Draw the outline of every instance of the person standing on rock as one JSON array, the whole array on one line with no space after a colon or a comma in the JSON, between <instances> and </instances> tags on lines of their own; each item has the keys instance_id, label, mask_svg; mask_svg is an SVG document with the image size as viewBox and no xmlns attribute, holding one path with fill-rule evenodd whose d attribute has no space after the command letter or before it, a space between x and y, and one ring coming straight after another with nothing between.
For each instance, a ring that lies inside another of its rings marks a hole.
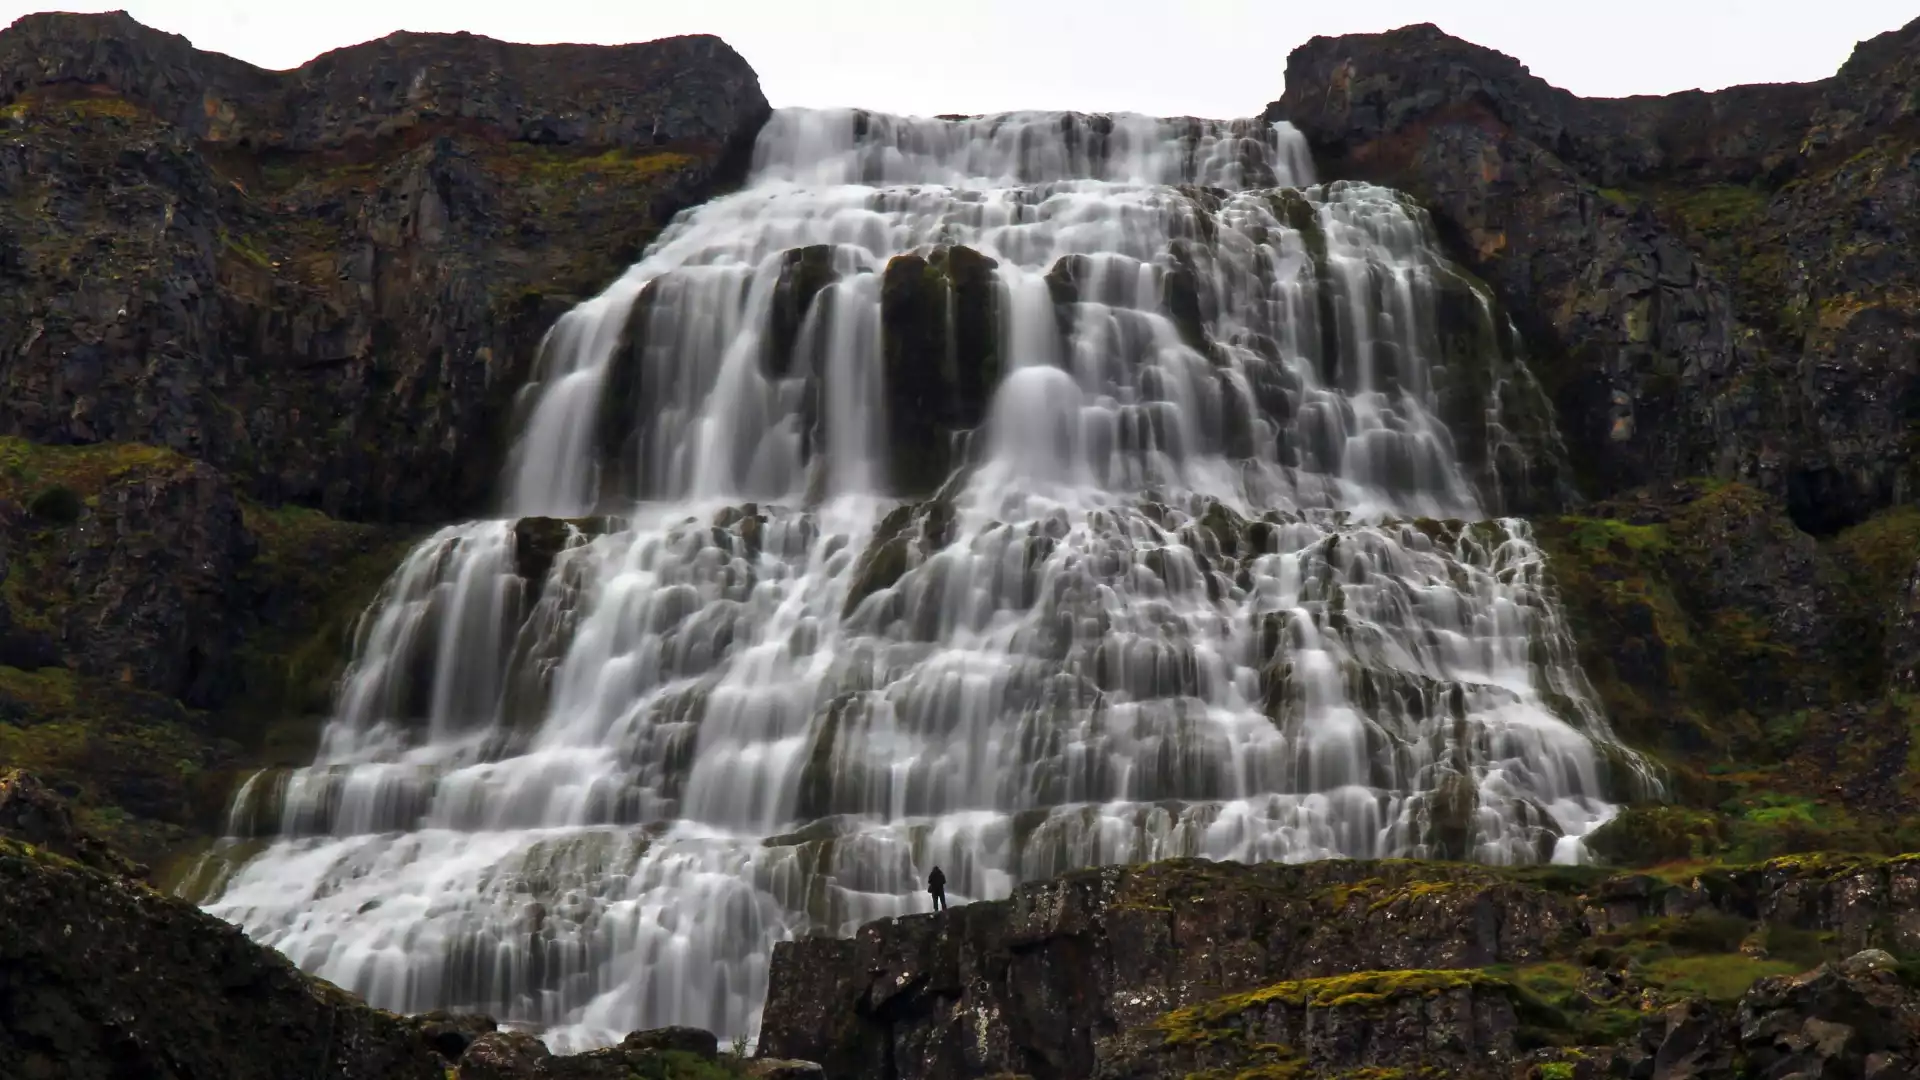
<instances>
[{"instance_id":1,"label":"person standing on rock","mask_svg":"<svg viewBox=\"0 0 1920 1080\"><path fill-rule=\"evenodd\" d=\"M946 879L941 869L937 865L932 869L927 882L927 889L932 899L935 912L945 910L947 906L944 890Z\"/></svg>"}]
</instances>

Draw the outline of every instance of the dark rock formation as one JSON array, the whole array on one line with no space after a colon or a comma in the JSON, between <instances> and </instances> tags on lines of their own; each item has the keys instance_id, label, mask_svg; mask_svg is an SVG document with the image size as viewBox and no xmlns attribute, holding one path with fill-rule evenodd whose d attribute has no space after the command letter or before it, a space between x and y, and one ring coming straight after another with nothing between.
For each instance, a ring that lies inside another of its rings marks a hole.
<instances>
[{"instance_id":1,"label":"dark rock formation","mask_svg":"<svg viewBox=\"0 0 1920 1080\"><path fill-rule=\"evenodd\" d=\"M225 471L243 493L272 504L291 500L355 518L441 519L477 507L498 470L507 408L553 315L618 274L669 217L729 178L768 110L749 67L716 38L692 37L621 47L511 45L466 35L402 34L328 54L293 72L264 72L115 16L29 15L0 34L0 432L52 443L137 442L168 447Z\"/></svg>"},{"instance_id":2,"label":"dark rock formation","mask_svg":"<svg viewBox=\"0 0 1920 1080\"><path fill-rule=\"evenodd\" d=\"M136 878L146 874L146 868L133 863L77 824L67 803L47 788L33 775L18 769L0 769L0 834L45 850L108 874Z\"/></svg>"},{"instance_id":3,"label":"dark rock formation","mask_svg":"<svg viewBox=\"0 0 1920 1080\"><path fill-rule=\"evenodd\" d=\"M161 448L113 444L47 448L0 436L0 547L8 551L0 592L7 614L0 632L0 763L30 767L61 792L80 797L82 815L103 811L102 829L140 858L158 863L177 840L215 822L240 759L309 760L313 713L324 710L353 620L398 558L401 538L379 527L340 522L305 508L269 510L245 498L207 464ZM52 516L26 508L71 503Z\"/></svg>"},{"instance_id":4,"label":"dark rock formation","mask_svg":"<svg viewBox=\"0 0 1920 1080\"><path fill-rule=\"evenodd\" d=\"M1434 864L1337 862L1259 867L1187 862L1083 872L1018 889L1010 900L872 923L853 940L809 939L777 946L760 1049L822 1061L828 1075L861 1078L1035 1077L1334 1076L1350 1070L1437 1067L1452 1075L1508 1078L1550 1064L1545 1076L1656 1075L1637 1064L1659 1062L1662 1076L1733 1077L1733 1061L1852 1062L1856 1070L1811 1075L1905 1075L1858 1071L1916 1059L1920 997L1871 956L1790 979L1787 974L1870 947L1902 952L1920 945L1920 927L1909 907L1920 892L1920 869L1911 862L1784 860L1753 867L1708 870L1673 881L1569 871L1498 871ZM1574 1064L1591 1059L1602 1071L1576 1074Z\"/></svg>"},{"instance_id":5,"label":"dark rock formation","mask_svg":"<svg viewBox=\"0 0 1920 1080\"><path fill-rule=\"evenodd\" d=\"M126 861L76 823L63 802L24 773L0 771L0 1075L12 1080L116 1080L312 1076L341 1080L716 1080L755 1077L771 1080L805 1080L822 1074L808 1062L748 1059L720 1054L713 1034L682 1027L634 1033L614 1048L558 1057L528 1033L500 1031L490 1017L436 1013L404 1018L375 1009L325 981L302 974L280 953L250 941L236 928L130 879Z\"/></svg>"},{"instance_id":6,"label":"dark rock formation","mask_svg":"<svg viewBox=\"0 0 1920 1080\"><path fill-rule=\"evenodd\" d=\"M1591 495L1704 474L1740 479L1784 500L1802 528L1828 533L1917 495L1910 421L1920 413L1920 238L1920 110L1910 92L1920 48L1920 21L1860 45L1840 73L1824 82L1616 100L1583 100L1544 84L1512 58L1446 36L1432 26L1308 42L1289 57L1286 94L1268 110L1303 129L1328 172L1396 185L1423 200L1462 256L1495 286L1526 328Z\"/></svg>"},{"instance_id":7,"label":"dark rock formation","mask_svg":"<svg viewBox=\"0 0 1920 1080\"><path fill-rule=\"evenodd\" d=\"M937 249L929 259L904 254L888 262L882 284L883 375L891 451L892 483L897 493L925 495L937 489L959 462L957 439L983 422L1003 370L999 350L999 289L993 260L963 246Z\"/></svg>"},{"instance_id":8,"label":"dark rock formation","mask_svg":"<svg viewBox=\"0 0 1920 1080\"><path fill-rule=\"evenodd\" d=\"M10 840L0 839L0 1076L86 1079L131 1076L283 1077L293 1067L342 1080L444 1080L445 1064L400 1018L371 1009L338 989L300 974L284 956L248 941L240 931L185 904Z\"/></svg>"},{"instance_id":9,"label":"dark rock formation","mask_svg":"<svg viewBox=\"0 0 1920 1080\"><path fill-rule=\"evenodd\" d=\"M1641 863L1720 852L1746 858L1823 849L1905 851L1920 841L1912 827L1920 793L1909 757L1920 712L1901 680L1911 678L1914 642L1908 585L1920 553L1920 511L1892 510L1821 543L1795 527L1784 502L1743 484L1694 481L1645 489L1585 507L1581 516L1544 518L1535 526L1580 645L1580 659L1619 735L1675 767L1669 796L1693 808L1627 816L1596 841L1619 863Z\"/></svg>"},{"instance_id":10,"label":"dark rock formation","mask_svg":"<svg viewBox=\"0 0 1920 1080\"><path fill-rule=\"evenodd\" d=\"M264 72L115 15L30 15L0 33L0 547L0 763L32 766L118 842L152 862L215 820L241 764L306 761L354 620L397 559L404 533L340 520L440 520L478 507L499 471L509 407L554 316L625 268L670 216L736 176L767 108L750 68L716 38L694 37L623 47L509 45L467 35L402 34L326 55L293 72Z\"/></svg>"}]
</instances>

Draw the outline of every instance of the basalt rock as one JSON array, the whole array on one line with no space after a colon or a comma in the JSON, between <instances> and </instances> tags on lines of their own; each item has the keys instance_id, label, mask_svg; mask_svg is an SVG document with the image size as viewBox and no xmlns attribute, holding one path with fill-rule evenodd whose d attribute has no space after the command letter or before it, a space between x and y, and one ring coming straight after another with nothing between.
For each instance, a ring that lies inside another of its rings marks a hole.
<instances>
[{"instance_id":1,"label":"basalt rock","mask_svg":"<svg viewBox=\"0 0 1920 1080\"><path fill-rule=\"evenodd\" d=\"M619 1045L583 1054L556 1055L529 1033L500 1030L490 1017L436 1012L405 1018L375 1009L330 983L301 973L286 957L181 900L160 895L126 875L126 861L75 825L64 803L22 773L0 773L0 1075L12 1080L121 1080L132 1075L170 1080L216 1076L244 1080L297 1074L348 1080L717 1080L728 1077L801 1078L821 1075L817 1066L797 1061L756 1061L718 1053L715 1035L686 1027L632 1033Z\"/></svg>"},{"instance_id":2,"label":"basalt rock","mask_svg":"<svg viewBox=\"0 0 1920 1080\"><path fill-rule=\"evenodd\" d=\"M1786 500L1740 483L1690 481L1641 489L1584 507L1580 515L1543 518L1535 526L1580 650L1580 660L1617 734L1677 767L1666 797L1685 808L1639 807L1592 839L1590 849L1616 862L1647 864L1674 857L1759 857L1808 850L1909 851L1919 775L1909 765L1916 705L1906 690L1915 652L1909 586L1920 551L1920 515L1907 508L1888 511L1823 543L1796 527ZM1744 779L1719 779L1726 761L1754 771Z\"/></svg>"},{"instance_id":3,"label":"basalt rock","mask_svg":"<svg viewBox=\"0 0 1920 1080\"><path fill-rule=\"evenodd\" d=\"M351 518L438 520L479 507L502 459L508 413L543 334L559 312L619 274L671 215L735 176L767 108L748 65L714 37L689 37L621 47L511 45L469 35L402 34L331 53L291 72L263 72L116 15L30 15L0 33L0 403L0 432L52 443L137 442L172 448L228 474L242 493L272 505L290 500Z\"/></svg>"},{"instance_id":4,"label":"basalt rock","mask_svg":"<svg viewBox=\"0 0 1920 1080\"><path fill-rule=\"evenodd\" d=\"M280 1078L294 1066L340 1080L444 1080L446 1065L399 1017L374 1010L329 984L304 976L283 955L247 940L239 930L178 901L18 842L0 838L0 1076L89 1080L137 1075L170 1078L196 1076Z\"/></svg>"},{"instance_id":5,"label":"basalt rock","mask_svg":"<svg viewBox=\"0 0 1920 1080\"><path fill-rule=\"evenodd\" d=\"M1410 1068L1437 1063L1471 1076L1506 1077L1539 1047L1610 1049L1647 1040L1644 1056L1720 1063L1734 1058L1732 1006L1751 982L1874 946L1898 953L1920 944L1920 927L1907 908L1920 889L1920 869L1911 861L1803 859L1705 871L1675 882L1573 869L1508 871L1442 864L1331 862L1290 866L1173 862L1078 872L1016 889L1011 899L871 923L850 940L812 938L777 945L760 1044L763 1053L818 1060L833 1077L942 1080L1010 1073L1038 1078L1236 1075L1265 1067L1278 1075L1321 1076L1369 1066ZM1826 1005L1794 1005L1800 1015L1834 1015ZM1648 1008L1662 1016L1657 1028L1641 1029Z\"/></svg>"},{"instance_id":6,"label":"basalt rock","mask_svg":"<svg viewBox=\"0 0 1920 1080\"><path fill-rule=\"evenodd\" d=\"M146 868L127 860L107 844L78 825L68 804L45 786L32 774L19 769L0 769L0 835L60 855L107 874L136 878L144 876Z\"/></svg>"},{"instance_id":7,"label":"basalt rock","mask_svg":"<svg viewBox=\"0 0 1920 1080\"><path fill-rule=\"evenodd\" d=\"M983 422L1003 369L999 352L999 292L993 260L963 246L937 249L929 258L906 254L892 259L884 271L881 296L885 397L892 453L892 486L902 494L929 494L941 485L960 461L960 439Z\"/></svg>"},{"instance_id":8,"label":"basalt rock","mask_svg":"<svg viewBox=\"0 0 1920 1080\"><path fill-rule=\"evenodd\" d=\"M1920 21L1860 44L1837 76L1820 82L1613 100L1584 100L1549 86L1512 58L1449 37L1432 26L1309 41L1289 57L1286 94L1269 109L1306 133L1327 173L1391 183L1430 207L1457 252L1494 286L1526 330L1590 495L1701 475L1738 478L1787 502L1797 525L1828 533L1913 498L1918 489L1909 420L1920 408L1920 259L1920 109L1910 92L1920 48Z\"/></svg>"},{"instance_id":9,"label":"basalt rock","mask_svg":"<svg viewBox=\"0 0 1920 1080\"><path fill-rule=\"evenodd\" d=\"M114 444L51 447L0 436L0 547L8 551L0 588L8 625L0 634L0 762L32 769L51 787L72 797L120 847L158 866L177 842L217 823L225 793L246 758L277 765L311 760L312 742L360 610L398 560L405 535L295 507L270 510L248 500L208 464L156 447ZM25 508L54 501L55 492L73 504L73 513L45 516Z\"/></svg>"}]
</instances>

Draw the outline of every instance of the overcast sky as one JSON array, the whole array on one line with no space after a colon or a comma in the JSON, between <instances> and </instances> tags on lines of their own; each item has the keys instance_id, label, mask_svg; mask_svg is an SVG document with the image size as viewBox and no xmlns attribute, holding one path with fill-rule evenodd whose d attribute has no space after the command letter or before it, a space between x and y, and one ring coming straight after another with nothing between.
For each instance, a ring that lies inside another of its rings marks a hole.
<instances>
[{"instance_id":1,"label":"overcast sky","mask_svg":"<svg viewBox=\"0 0 1920 1080\"><path fill-rule=\"evenodd\" d=\"M1059 108L1227 117L1252 114L1281 93L1286 54L1312 35L1377 31L1422 21L1517 57L1546 80L1584 95L1611 96L1821 78L1834 72L1856 42L1920 16L1920 0L1846 0L1735 2L1724 0L1605 0L1596 4L1545 0L1152 0L513 0L69 0L44 3L0 0L0 23L45 7L97 11L125 8L144 23L187 36L197 45L272 68L294 67L321 52L400 30L468 31L514 41L620 43L694 32L718 33L751 61L774 105L853 105L911 114Z\"/></svg>"}]
</instances>

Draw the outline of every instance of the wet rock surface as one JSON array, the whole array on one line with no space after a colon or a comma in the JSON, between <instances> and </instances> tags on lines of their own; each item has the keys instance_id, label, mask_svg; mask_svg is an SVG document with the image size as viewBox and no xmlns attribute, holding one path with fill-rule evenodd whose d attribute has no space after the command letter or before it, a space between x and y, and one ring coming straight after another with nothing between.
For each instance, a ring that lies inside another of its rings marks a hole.
<instances>
[{"instance_id":1,"label":"wet rock surface","mask_svg":"<svg viewBox=\"0 0 1920 1080\"><path fill-rule=\"evenodd\" d=\"M1286 94L1268 110L1305 131L1327 171L1399 186L1427 204L1460 255L1492 283L1528 332L1589 495L1706 474L1741 479L1787 502L1798 525L1826 534L1915 497L1910 420L1917 406L1920 186L1920 115L1909 91L1920 46L1920 21L1860 44L1838 75L1820 82L1616 100L1579 99L1534 78L1519 61L1419 25L1384 34L1312 39L1289 57Z\"/></svg>"}]
</instances>

